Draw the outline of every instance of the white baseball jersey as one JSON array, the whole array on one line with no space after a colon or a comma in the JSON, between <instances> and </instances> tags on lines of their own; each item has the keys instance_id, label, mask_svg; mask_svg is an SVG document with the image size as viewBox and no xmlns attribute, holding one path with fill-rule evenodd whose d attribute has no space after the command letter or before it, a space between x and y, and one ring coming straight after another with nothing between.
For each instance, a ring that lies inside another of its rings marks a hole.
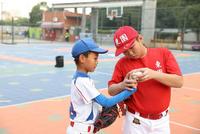
<instances>
[{"instance_id":1,"label":"white baseball jersey","mask_svg":"<svg viewBox=\"0 0 200 134\"><path fill-rule=\"evenodd\" d=\"M93 81L89 76L88 74L81 72L77 71L74 76L71 85L71 95L70 114L70 120L81 123L89 124L93 124L100 110L101 106L97 103L92 100L93 99L99 95L100 95L100 92L96 89Z\"/></svg>"}]
</instances>

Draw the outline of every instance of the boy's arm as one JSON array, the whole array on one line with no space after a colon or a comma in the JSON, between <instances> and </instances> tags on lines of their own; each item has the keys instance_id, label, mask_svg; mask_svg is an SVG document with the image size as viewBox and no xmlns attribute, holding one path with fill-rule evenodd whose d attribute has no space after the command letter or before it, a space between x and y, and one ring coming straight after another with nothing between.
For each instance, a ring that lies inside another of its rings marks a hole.
<instances>
[{"instance_id":1,"label":"boy's arm","mask_svg":"<svg viewBox=\"0 0 200 134\"><path fill-rule=\"evenodd\" d=\"M121 92L120 93L116 95L111 97L112 98L108 98L102 94L99 95L95 98L94 99L96 102L102 106L106 107L110 107L126 99L135 92L136 92L137 89L136 88L132 88L132 90L126 90L126 89Z\"/></svg>"},{"instance_id":2,"label":"boy's arm","mask_svg":"<svg viewBox=\"0 0 200 134\"><path fill-rule=\"evenodd\" d=\"M126 76L122 82L116 83L111 84L108 88L108 93L112 96L113 96L119 93L125 89L127 90L131 90L132 88L136 87L137 83L138 82L134 79L131 79L130 77L131 73L129 71Z\"/></svg>"},{"instance_id":3,"label":"boy's arm","mask_svg":"<svg viewBox=\"0 0 200 134\"><path fill-rule=\"evenodd\" d=\"M119 83L110 85L108 88L108 91L109 95L113 96L119 93L124 90L123 86L123 82L121 82Z\"/></svg>"}]
</instances>

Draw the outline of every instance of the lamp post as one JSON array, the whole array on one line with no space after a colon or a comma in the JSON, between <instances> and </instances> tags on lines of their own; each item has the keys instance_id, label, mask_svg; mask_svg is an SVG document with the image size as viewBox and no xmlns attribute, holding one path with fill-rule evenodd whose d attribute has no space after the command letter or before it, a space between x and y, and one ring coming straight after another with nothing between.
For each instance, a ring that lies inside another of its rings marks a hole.
<instances>
[{"instance_id":1,"label":"lamp post","mask_svg":"<svg viewBox=\"0 0 200 134\"><path fill-rule=\"evenodd\" d=\"M40 3L40 9L42 11L42 21L41 22L45 22L45 11L47 11L48 10L48 7L46 2L42 2ZM44 35L43 32L46 32L42 29L42 35ZM42 37L44 37L42 36Z\"/></svg>"},{"instance_id":2,"label":"lamp post","mask_svg":"<svg viewBox=\"0 0 200 134\"><path fill-rule=\"evenodd\" d=\"M11 37L12 35L11 40L11 44L15 44L14 40L15 38L15 23L14 25L15 21L16 19L17 21L17 17L14 17L14 15L12 15L11 20Z\"/></svg>"},{"instance_id":3,"label":"lamp post","mask_svg":"<svg viewBox=\"0 0 200 134\"><path fill-rule=\"evenodd\" d=\"M11 22L12 26L11 32L12 30L11 34L12 32L12 44L14 44L14 34L15 36L14 31L14 20L13 16L11 21L13 22Z\"/></svg>"},{"instance_id":4,"label":"lamp post","mask_svg":"<svg viewBox=\"0 0 200 134\"><path fill-rule=\"evenodd\" d=\"M1 2L1 43L3 43L3 2Z\"/></svg>"}]
</instances>

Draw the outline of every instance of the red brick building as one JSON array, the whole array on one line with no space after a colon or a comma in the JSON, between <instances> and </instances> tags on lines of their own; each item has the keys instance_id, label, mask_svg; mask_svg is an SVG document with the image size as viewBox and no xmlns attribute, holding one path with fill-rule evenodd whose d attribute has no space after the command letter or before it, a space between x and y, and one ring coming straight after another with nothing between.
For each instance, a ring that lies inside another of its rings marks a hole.
<instances>
[{"instance_id":1,"label":"red brick building","mask_svg":"<svg viewBox=\"0 0 200 134\"><path fill-rule=\"evenodd\" d=\"M75 40L75 36L76 34L74 33L75 29L80 28L81 24L81 20L82 14L75 13L67 11L47 11L43 12L43 20L41 25L42 31L42 38L46 40L51 40L64 41L65 39L65 34L67 30L70 32L70 41L74 41Z\"/></svg>"}]
</instances>

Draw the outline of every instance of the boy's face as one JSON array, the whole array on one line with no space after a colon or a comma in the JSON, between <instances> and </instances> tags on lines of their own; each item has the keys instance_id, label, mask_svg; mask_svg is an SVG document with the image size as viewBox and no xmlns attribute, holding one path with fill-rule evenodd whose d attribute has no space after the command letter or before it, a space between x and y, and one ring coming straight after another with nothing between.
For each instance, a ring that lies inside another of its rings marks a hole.
<instances>
[{"instance_id":1,"label":"boy's face","mask_svg":"<svg viewBox=\"0 0 200 134\"><path fill-rule=\"evenodd\" d=\"M98 53L90 52L86 58L84 55L84 61L83 59L82 65L83 69L87 72L94 72L95 69L98 63Z\"/></svg>"}]
</instances>

